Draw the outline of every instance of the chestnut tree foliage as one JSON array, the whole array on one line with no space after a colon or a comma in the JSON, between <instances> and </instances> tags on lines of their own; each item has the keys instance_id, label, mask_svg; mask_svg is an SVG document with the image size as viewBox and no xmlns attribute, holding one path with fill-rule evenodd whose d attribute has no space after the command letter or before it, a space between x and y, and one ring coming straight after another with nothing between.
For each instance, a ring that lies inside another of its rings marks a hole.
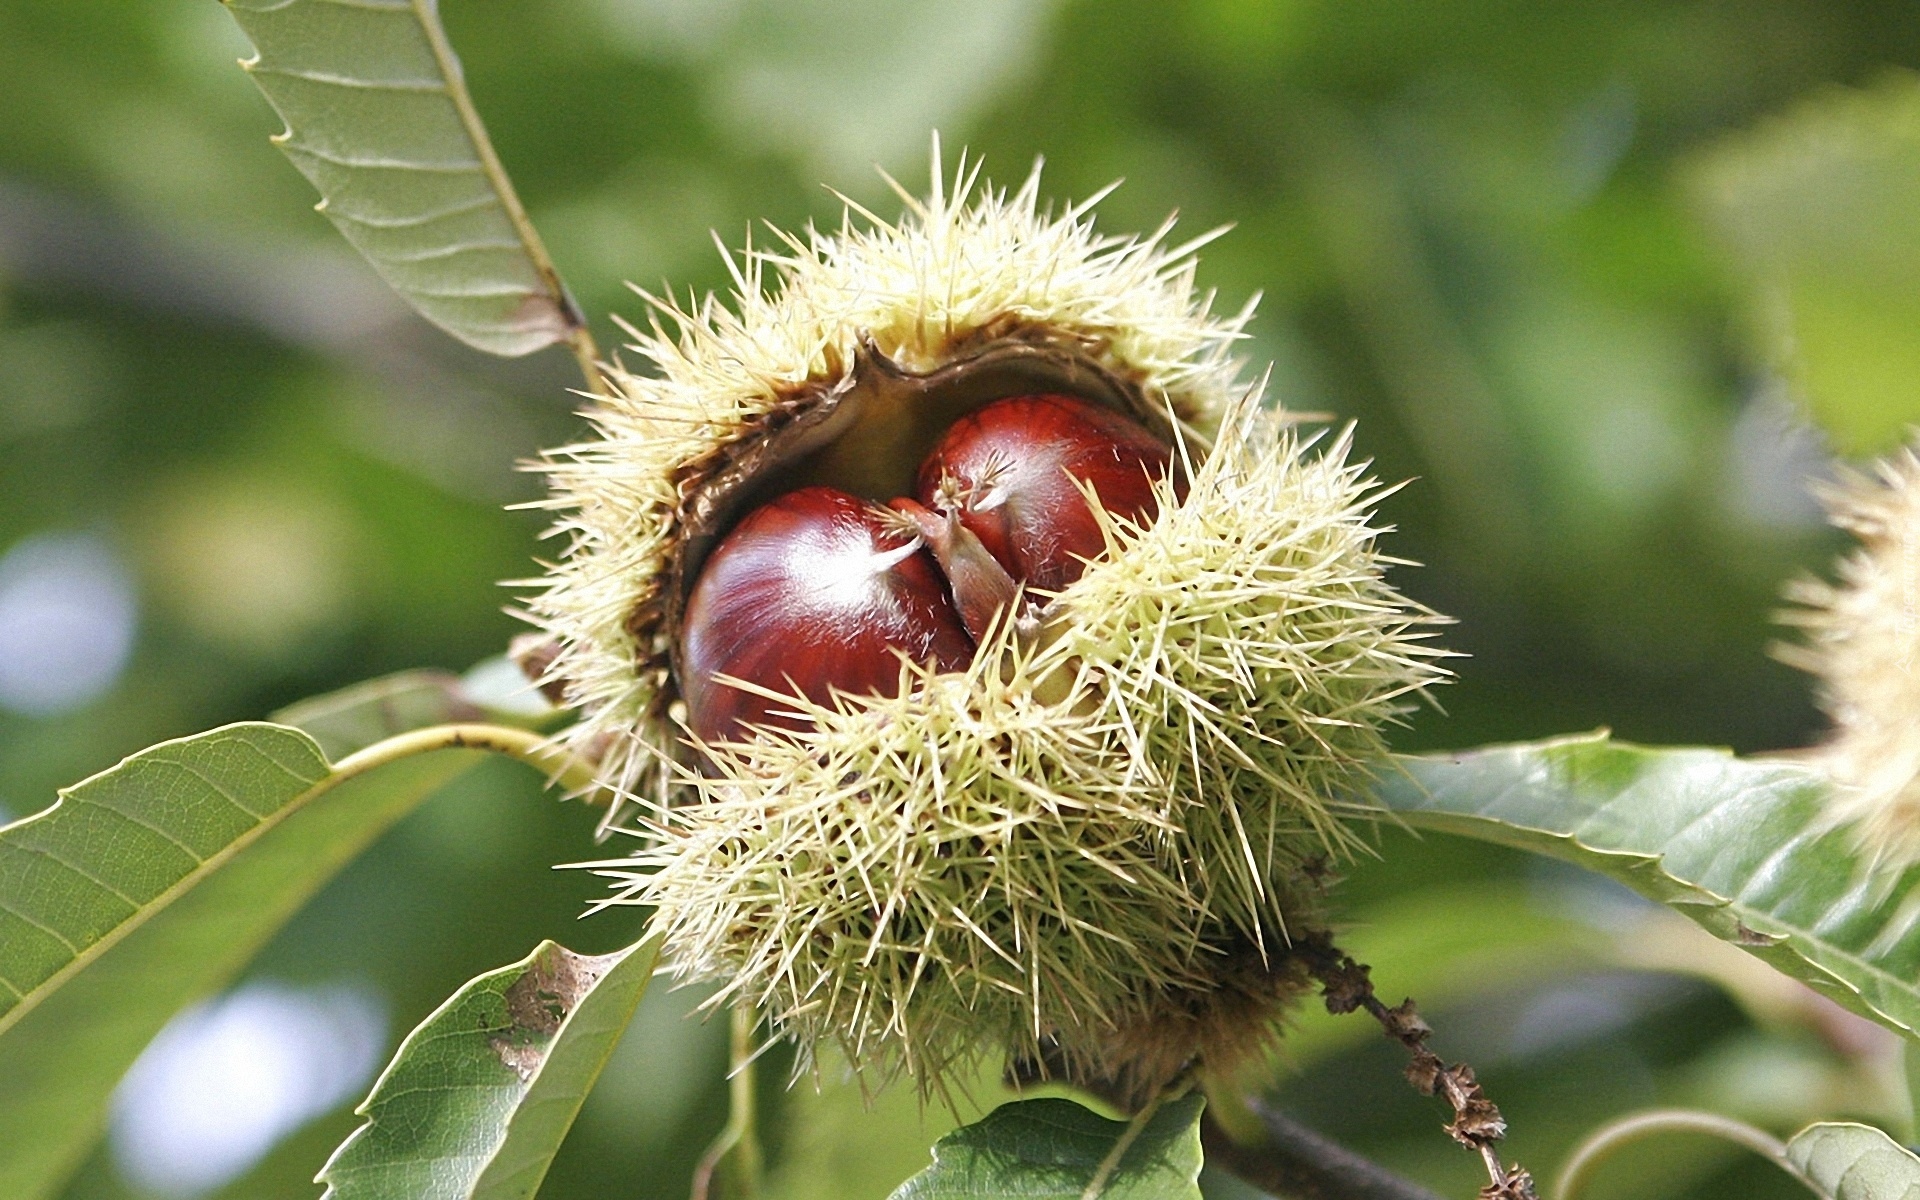
<instances>
[{"instance_id":1,"label":"chestnut tree foliage","mask_svg":"<svg viewBox=\"0 0 1920 1200\"><path fill-rule=\"evenodd\" d=\"M1483 6L1335 12L1335 5L983 6L981 19L843 32L846 46L768 7L604 3L597 48L563 67L548 30L515 39L473 17L473 88L434 0L221 0L252 49L243 65L286 124L275 142L319 193L321 210L402 301L476 354L447 358L409 319L360 324L332 306L378 305L320 270L275 285L236 272L187 316L253 323L317 357L365 355L385 387L473 397L477 378L531 394L614 396L635 369L597 342L625 267L583 251L605 242L708 284L713 269L657 247L689 242L683 218L825 217L737 133L758 81L788 86L809 173L846 184L814 60L879 64L919 38L1013 95L967 102L1004 171L1049 142L1097 146L1090 120L1119 104L1152 152L1088 151L1042 186L1090 192L1111 162L1143 177L1102 213L1100 229L1191 197L1202 218L1242 218L1214 280L1239 297L1287 269L1274 329L1250 328L1284 408L1359 415L1316 452L1339 520L1354 516L1354 613L1329 638L1365 638L1376 687L1323 691L1247 746L1201 743L1219 708L1200 699L1178 740L1231 813L1175 880L1137 846L1069 846L1081 875L1036 866L1034 892L1107 886L1192 899L1162 932L1273 981L1246 1011L1292 1010L1276 1048L1246 1029L1143 1047L1058 1020L1075 1003L1099 1008L1119 951L1099 975L955 967L935 922L997 948L986 885L952 903L936 881L863 892L851 921L884 925L898 901L925 940L844 956L796 984L831 904L798 889L787 900L804 936L754 942L764 984L708 971L685 992L663 972L737 932L676 913L670 851L621 860L645 758L596 770L611 710L581 714L526 683L546 646L457 675L422 669L334 688L342 667L288 669L227 707L263 708L323 684L320 698L155 744L61 791L49 807L0 769L0 1198L120 1195L116 1087L160 1033L195 1005L262 969L297 975L334 945L411 939L385 967L411 1029L354 1110L293 1136L231 1194L1404 1198L1477 1190L1518 1200L1564 1166L1560 1194L1755 1194L1799 1187L1832 1200L1902 1196L1920 1187L1901 1060L1920 1037L1920 872L1899 779L1863 827L1860 782L1817 753L1753 753L1820 737L1802 686L1763 660L1766 612L1782 581L1832 550L1779 476L1808 469L1781 396L1808 402L1841 453L1884 454L1919 416L1920 84L1862 66L1915 47L1871 32L1890 19L1769 7L1775 32L1752 32L1712 6L1612 19L1579 5L1484 29ZM1070 550L1034 547L1012 456L917 433L915 494L881 508L823 487L778 496L704 465L724 502L693 552L712 574L659 605L672 647L636 669L745 676L757 688L648 693L701 743L786 726L793 743L688 751L680 786L718 814L753 769L823 795L886 769L844 754L835 691L910 690L916 679L891 649L906 635L780 606L817 570L815 542L778 560L728 530L778 533L802 518L890 570L926 546L918 575L880 576L911 597L925 645L910 656L965 675L976 647L995 647L1039 696L1076 697L1094 652L1055 651L1074 631L1047 622L1081 569L1210 482L1189 415L1086 398L1139 397L1027 331L986 353L949 414L1033 434L1031 409L1116 458L1132 489L1116 517L1048 469L1035 511L1074 513ZM480 395L453 423L483 427L504 412L529 438L427 488L360 453L336 455L344 485L378 508L393 653L340 659L355 669L505 646L506 624L439 629L430 587L472 608L471 581L528 572L536 525L493 515L481 478L546 443L587 435ZM54 263L70 215L0 177L0 251L11 225L38 230L22 277L98 286L133 306L142 282L193 273L189 252L104 225L88 231L115 262ZM1865 548L1842 583L1884 582L1891 659L1914 637L1910 512L1852 503ZM1135 944L1149 926L1074 927L1074 896L1007 906L1020 937ZM678 167L598 179L597 145L656 119ZM1822 701L1843 728L1849 711L1884 704L1885 741L1920 691L1890 660L1864 702L1829 672ZM1248 777L1291 803L1302 778L1327 783L1298 830L1234 825ZM1340 772L1294 777L1268 757L1281 723L1323 727ZM731 873L820 874L789 843L708 843ZM536 863L580 863L660 907L560 918L606 894L587 870L529 884ZM1713 62L1734 85L1684 104L1658 87L1686 75L1643 47ZM1605 35L1613 67L1546 83L1527 64ZM708 107L679 111L707 75L726 74L712 47L737 37L756 67ZM864 346L847 394L937 388ZM973 1013L1012 1012L1033 1034L982 1027L1010 1055L953 1053ZM748 562L752 607L716 616L717 564ZM793 710L791 670L869 653ZM1221 441L1296 436L1243 398ZM1242 872L1234 849L1297 836L1281 873ZM264 350L200 349L229 363L223 387L265 377ZM0 66L52 16L0 16ZM948 176L911 200L927 225L971 183ZM1218 636L1236 680L1259 672L1259 644ZM504 358L572 351L573 384ZM1687 461L1710 425L1732 450L1712 471ZM1411 710L1448 667L1453 715ZM480 111L498 105L524 203ZM703 161L733 174L725 203L705 204ZM1363 482L1347 455L1374 455L1399 492ZM1833 662L1838 603L1803 665ZM1043 1003L1005 978L1085 986ZM512 964L475 975L475 959L516 938ZM1184 247L1152 259L1156 278L1191 270ZM604 209L568 208L570 190L618 194ZM297 420L274 439L320 460ZM734 285L757 296L759 272L728 257ZM1206 580L1235 630L1233 580ZM910 72L881 81L904 95L937 90ZM1497 195L1458 177L1508 170ZM217 529L187 529L181 545L215 545Z\"/></svg>"}]
</instances>

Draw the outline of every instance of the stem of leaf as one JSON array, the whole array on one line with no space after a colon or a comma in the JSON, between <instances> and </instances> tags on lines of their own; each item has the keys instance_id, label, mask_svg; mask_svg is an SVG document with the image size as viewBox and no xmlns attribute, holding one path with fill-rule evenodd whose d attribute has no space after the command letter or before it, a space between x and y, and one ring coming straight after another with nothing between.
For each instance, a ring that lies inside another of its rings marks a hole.
<instances>
[{"instance_id":1,"label":"stem of leaf","mask_svg":"<svg viewBox=\"0 0 1920 1200\"><path fill-rule=\"evenodd\" d=\"M728 1123L706 1151L695 1171L690 1200L707 1200L714 1174L723 1161L729 1163L727 1200L758 1200L763 1163L756 1131L754 1069L756 1054L754 1031L758 1017L750 1005L736 1004L731 1013L730 1076L730 1111Z\"/></svg>"},{"instance_id":2,"label":"stem of leaf","mask_svg":"<svg viewBox=\"0 0 1920 1200\"><path fill-rule=\"evenodd\" d=\"M609 396L609 388L599 366L599 356L595 339L587 325L582 323L573 327L568 339L568 344L582 373L588 391L598 396Z\"/></svg>"},{"instance_id":3,"label":"stem of leaf","mask_svg":"<svg viewBox=\"0 0 1920 1200\"><path fill-rule=\"evenodd\" d=\"M1127 1152L1163 1104L1189 1090L1192 1082L1189 1077L1182 1077L1161 1088L1130 1120L1111 1149L1101 1160L1087 1186L1081 1194L1080 1200L1098 1200Z\"/></svg>"},{"instance_id":4,"label":"stem of leaf","mask_svg":"<svg viewBox=\"0 0 1920 1200\"><path fill-rule=\"evenodd\" d=\"M1559 1174L1554 1191L1554 1200L1578 1200L1602 1163L1619 1149L1638 1141L1665 1133L1696 1133L1717 1137L1742 1146L1768 1159L1824 1200L1833 1200L1789 1160L1784 1143L1759 1128L1719 1114L1698 1110L1658 1109L1627 1116L1599 1128L1577 1147Z\"/></svg>"},{"instance_id":5,"label":"stem of leaf","mask_svg":"<svg viewBox=\"0 0 1920 1200\"><path fill-rule=\"evenodd\" d=\"M411 0L412 9L447 84L447 94L476 152L480 166L538 274L551 301L567 323L567 341L582 370L588 390L599 396L607 394L606 385L598 367L598 353L592 336L535 229L493 145L469 93L458 60L440 22L434 0Z\"/></svg>"},{"instance_id":6,"label":"stem of leaf","mask_svg":"<svg viewBox=\"0 0 1920 1200\"><path fill-rule=\"evenodd\" d=\"M415 730L380 741L348 756L332 766L335 775L351 777L412 755L447 749L473 749L503 754L525 763L546 774L552 785L591 797L600 790L590 766L582 760L552 745L545 735L513 727L478 723L441 725Z\"/></svg>"},{"instance_id":7,"label":"stem of leaf","mask_svg":"<svg viewBox=\"0 0 1920 1200\"><path fill-rule=\"evenodd\" d=\"M1905 1038L1903 1053L1903 1072L1909 1104L1907 1133L1909 1141L1920 1137L1920 1043Z\"/></svg>"}]
</instances>

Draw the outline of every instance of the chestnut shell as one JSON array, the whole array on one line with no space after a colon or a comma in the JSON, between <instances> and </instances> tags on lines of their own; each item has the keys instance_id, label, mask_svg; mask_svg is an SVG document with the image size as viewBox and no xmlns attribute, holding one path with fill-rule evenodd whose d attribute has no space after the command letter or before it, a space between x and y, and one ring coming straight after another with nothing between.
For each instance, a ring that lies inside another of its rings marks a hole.
<instances>
[{"instance_id":1,"label":"chestnut shell","mask_svg":"<svg viewBox=\"0 0 1920 1200\"><path fill-rule=\"evenodd\" d=\"M683 627L681 684L691 731L706 742L737 739L749 725L800 728L781 701L719 680L721 674L826 705L835 693L897 695L904 659L946 670L966 669L974 646L948 596L944 576L910 529L871 503L838 489L811 486L782 496L748 513L712 553L688 601Z\"/></svg>"},{"instance_id":2,"label":"chestnut shell","mask_svg":"<svg viewBox=\"0 0 1920 1200\"><path fill-rule=\"evenodd\" d=\"M1090 486L1107 512L1136 524L1150 521L1159 508L1155 487L1173 468L1173 448L1126 415L1074 396L1055 393L1006 397L959 418L922 463L916 486L917 499L930 507L954 507L961 521L1015 580L1036 591L1055 592L1074 581L1105 547L1105 536L1080 485Z\"/></svg>"}]
</instances>

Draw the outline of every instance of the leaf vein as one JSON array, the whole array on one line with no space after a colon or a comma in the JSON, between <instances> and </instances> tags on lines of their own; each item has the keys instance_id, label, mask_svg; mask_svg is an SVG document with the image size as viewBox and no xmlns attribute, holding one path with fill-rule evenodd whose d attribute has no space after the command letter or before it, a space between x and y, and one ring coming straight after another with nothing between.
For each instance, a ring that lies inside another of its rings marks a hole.
<instances>
[{"instance_id":1,"label":"leaf vein","mask_svg":"<svg viewBox=\"0 0 1920 1200\"><path fill-rule=\"evenodd\" d=\"M283 136L279 143L284 149L312 157L331 164L352 169L387 170L407 170L443 174L484 174L481 163L472 159L437 162L399 158L368 157L333 153Z\"/></svg>"},{"instance_id":2,"label":"leaf vein","mask_svg":"<svg viewBox=\"0 0 1920 1200\"><path fill-rule=\"evenodd\" d=\"M172 760L172 764L178 769L199 781L208 791L224 800L231 806L257 823L278 809L273 809L266 812L256 812L245 805L238 797L199 768L183 760ZM286 771L290 782L294 785L295 793L311 785Z\"/></svg>"},{"instance_id":3,"label":"leaf vein","mask_svg":"<svg viewBox=\"0 0 1920 1200\"><path fill-rule=\"evenodd\" d=\"M419 287L394 285L408 294L433 299L481 299L497 297L525 296L541 294L537 288L525 285L484 286L467 289L434 289ZM510 328L511 323L501 323Z\"/></svg>"},{"instance_id":4,"label":"leaf vein","mask_svg":"<svg viewBox=\"0 0 1920 1200\"><path fill-rule=\"evenodd\" d=\"M452 257L469 252L495 250L520 250L520 243L513 239L472 239L428 250L404 254L380 254L381 261L397 263L417 263Z\"/></svg>"},{"instance_id":5,"label":"leaf vein","mask_svg":"<svg viewBox=\"0 0 1920 1200\"><path fill-rule=\"evenodd\" d=\"M57 941L72 954L76 955L80 953L81 947L76 945L57 930L36 919L28 913L9 904L0 907L5 911L17 917L30 926L40 930Z\"/></svg>"},{"instance_id":6,"label":"leaf vein","mask_svg":"<svg viewBox=\"0 0 1920 1200\"><path fill-rule=\"evenodd\" d=\"M369 79L329 72L288 67L269 66L262 63L248 68L255 75L271 75L349 89L420 94L446 94L449 90L443 79L403 79L389 80Z\"/></svg>"},{"instance_id":7,"label":"leaf vein","mask_svg":"<svg viewBox=\"0 0 1920 1200\"><path fill-rule=\"evenodd\" d=\"M437 220L498 206L498 199L489 191L483 196L440 209L399 218L373 218L337 211L331 208L324 199L320 208L332 219L372 228L388 229L413 227L428 224Z\"/></svg>"},{"instance_id":8,"label":"leaf vein","mask_svg":"<svg viewBox=\"0 0 1920 1200\"><path fill-rule=\"evenodd\" d=\"M15 847L25 853L38 855L58 865L84 881L117 898L134 910L140 907L141 901L124 893L96 875L88 868L61 857L51 849L43 846L20 845ZM177 840L167 837L168 841L172 842L186 853L197 863L203 861L188 848L179 844ZM15 911L9 905L6 911Z\"/></svg>"}]
</instances>

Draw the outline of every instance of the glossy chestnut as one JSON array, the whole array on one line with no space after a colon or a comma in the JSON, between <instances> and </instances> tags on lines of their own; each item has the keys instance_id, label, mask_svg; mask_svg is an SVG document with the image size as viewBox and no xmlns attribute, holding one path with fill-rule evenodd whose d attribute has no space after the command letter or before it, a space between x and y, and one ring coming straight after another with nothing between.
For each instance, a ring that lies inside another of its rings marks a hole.
<instances>
[{"instance_id":1,"label":"glossy chestnut","mask_svg":"<svg viewBox=\"0 0 1920 1200\"><path fill-rule=\"evenodd\" d=\"M916 484L917 500L931 509L957 512L960 522L1012 576L1030 590L1057 591L1079 578L1086 562L1104 551L1105 541L1080 484L1090 485L1106 511L1140 524L1151 520L1158 511L1154 487L1174 469L1172 448L1130 417L1089 401L1065 394L1035 394L999 399L957 420L921 465Z\"/></svg>"},{"instance_id":2,"label":"glossy chestnut","mask_svg":"<svg viewBox=\"0 0 1920 1200\"><path fill-rule=\"evenodd\" d=\"M827 487L809 487L777 497L746 515L711 552L687 601L682 632L680 682L692 733L709 742L740 738L748 725L799 727L780 701L725 683L717 676L730 676L778 692L830 704L832 693L895 695L903 658L945 670L965 669L974 647L949 597L946 581L908 519L848 493Z\"/></svg>"}]
</instances>

